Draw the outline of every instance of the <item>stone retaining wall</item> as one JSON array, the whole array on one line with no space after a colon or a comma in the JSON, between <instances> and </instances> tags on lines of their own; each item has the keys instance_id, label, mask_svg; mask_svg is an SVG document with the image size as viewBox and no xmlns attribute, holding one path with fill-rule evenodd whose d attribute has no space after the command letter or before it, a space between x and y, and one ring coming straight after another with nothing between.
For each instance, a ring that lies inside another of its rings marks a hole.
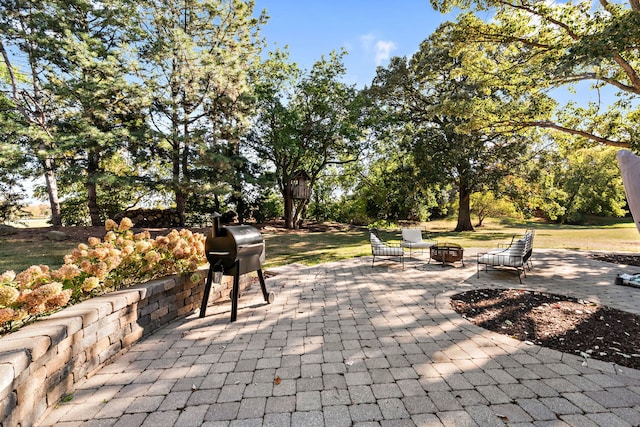
<instances>
[{"instance_id":1,"label":"stone retaining wall","mask_svg":"<svg viewBox=\"0 0 640 427\"><path fill-rule=\"evenodd\" d=\"M0 427L31 426L51 407L72 390L77 381L92 374L126 350L139 339L178 317L190 314L200 307L204 288L204 280L192 284L187 276L171 276L100 296L70 307L12 333L0 338ZM211 290L210 301L227 296L232 283L232 277L224 277L223 285ZM243 279L241 286L246 287L249 281ZM206 277L206 270L200 275Z\"/></svg>"}]
</instances>

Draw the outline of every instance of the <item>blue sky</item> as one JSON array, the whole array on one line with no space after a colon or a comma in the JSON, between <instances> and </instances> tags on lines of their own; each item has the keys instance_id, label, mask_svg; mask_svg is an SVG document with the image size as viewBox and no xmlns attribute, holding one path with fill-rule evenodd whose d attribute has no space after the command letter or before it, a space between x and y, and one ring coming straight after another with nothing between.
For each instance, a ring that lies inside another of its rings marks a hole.
<instances>
[{"instance_id":1,"label":"blue sky","mask_svg":"<svg viewBox=\"0 0 640 427\"><path fill-rule=\"evenodd\" d=\"M345 78L347 83L356 84L359 89L371 83L378 65L386 66L391 56L410 56L418 50L420 43L436 30L440 23L455 20L459 11L445 14L435 11L428 0L256 0L256 12L266 9L270 19L263 28L262 35L266 38L269 50L288 46L291 60L297 62L300 67L308 70L321 56L344 47L348 53L344 61L347 71ZM598 102L598 93L589 89L589 83L577 84L577 94L572 94L561 88L553 93L562 102L574 100L584 104L588 101ZM613 90L603 90L600 94L606 106L613 101Z\"/></svg>"},{"instance_id":2,"label":"blue sky","mask_svg":"<svg viewBox=\"0 0 640 427\"><path fill-rule=\"evenodd\" d=\"M420 43L430 35L442 22L456 19L454 14L444 15L432 9L428 0L256 0L256 10L266 9L270 19L263 29L262 34L266 39L270 50L288 45L291 59L304 69L310 69L314 62L324 55L344 47L348 53L344 61L347 71L345 78L346 82L355 84L360 88L371 83L378 65L386 65L390 56L410 56L418 50Z\"/></svg>"}]
</instances>

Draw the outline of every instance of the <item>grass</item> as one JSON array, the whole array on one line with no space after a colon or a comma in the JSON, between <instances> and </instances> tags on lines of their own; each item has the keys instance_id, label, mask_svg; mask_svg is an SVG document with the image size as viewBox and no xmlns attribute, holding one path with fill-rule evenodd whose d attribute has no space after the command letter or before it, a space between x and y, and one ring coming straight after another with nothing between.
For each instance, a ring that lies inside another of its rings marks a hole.
<instances>
[{"instance_id":1,"label":"grass","mask_svg":"<svg viewBox=\"0 0 640 427\"><path fill-rule=\"evenodd\" d=\"M289 233L263 234L266 242L266 268L287 264L298 263L310 265L328 262L370 254L369 237L365 230L360 231L342 231L303 233Z\"/></svg>"},{"instance_id":2,"label":"grass","mask_svg":"<svg viewBox=\"0 0 640 427\"><path fill-rule=\"evenodd\" d=\"M63 257L76 247L79 242L55 242L51 241L35 242L31 242L15 241L4 238L0 238L0 274L5 271L13 269L16 273L27 269L30 265L41 264L47 265L53 268L57 268L63 264Z\"/></svg>"},{"instance_id":3,"label":"grass","mask_svg":"<svg viewBox=\"0 0 640 427\"><path fill-rule=\"evenodd\" d=\"M621 252L640 252L640 235L632 220L620 219L616 221L607 220L602 224L580 226L549 224L534 222L514 224L488 220L482 227L477 227L476 231L457 233L452 231L455 227L455 222L450 220L439 220L422 224L424 236L443 242L457 243L464 247L493 248L499 243L509 242L514 235L521 235L528 227L536 231L534 248L543 248ZM267 257L266 268L295 262L310 265L353 257L371 255L368 231L364 228L358 231L315 233L264 234L267 247ZM391 243L400 243L400 229L380 230L381 237Z\"/></svg>"},{"instance_id":4,"label":"grass","mask_svg":"<svg viewBox=\"0 0 640 427\"><path fill-rule=\"evenodd\" d=\"M540 249L545 248L618 252L640 252L640 236L632 220L626 219L608 220L593 225L581 226L550 224L536 222L522 223L487 221L473 232L454 233L455 221L439 220L422 224L425 236L443 242L458 243L464 247L491 248L500 243L508 242L513 235L520 235L529 228L536 230L534 248ZM320 232L264 233L267 253L265 268L294 263L310 265L334 261L347 258L370 255L370 249L368 233L366 227L357 230ZM46 264L54 269L63 264L63 256L80 242L24 242L0 238L0 272L8 270L21 271L34 264ZM381 236L391 243L400 243L400 229L381 230Z\"/></svg>"}]
</instances>

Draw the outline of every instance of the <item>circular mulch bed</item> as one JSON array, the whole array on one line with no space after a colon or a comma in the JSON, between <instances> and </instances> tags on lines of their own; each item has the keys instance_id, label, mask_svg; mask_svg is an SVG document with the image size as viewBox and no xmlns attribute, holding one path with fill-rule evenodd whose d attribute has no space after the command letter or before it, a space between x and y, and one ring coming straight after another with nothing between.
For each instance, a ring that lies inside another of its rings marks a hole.
<instances>
[{"instance_id":1,"label":"circular mulch bed","mask_svg":"<svg viewBox=\"0 0 640 427\"><path fill-rule=\"evenodd\" d=\"M640 255L634 254L627 254L605 253L600 253L598 254L592 254L591 258L601 261L624 265L635 266L640 266Z\"/></svg>"},{"instance_id":2,"label":"circular mulch bed","mask_svg":"<svg viewBox=\"0 0 640 427\"><path fill-rule=\"evenodd\" d=\"M454 295L451 299L451 305L454 310L473 323L486 329L529 343L584 357L586 362L591 358L613 363L630 368L640 369L640 316L586 301L564 296L538 292L512 289L480 289Z\"/></svg>"}]
</instances>

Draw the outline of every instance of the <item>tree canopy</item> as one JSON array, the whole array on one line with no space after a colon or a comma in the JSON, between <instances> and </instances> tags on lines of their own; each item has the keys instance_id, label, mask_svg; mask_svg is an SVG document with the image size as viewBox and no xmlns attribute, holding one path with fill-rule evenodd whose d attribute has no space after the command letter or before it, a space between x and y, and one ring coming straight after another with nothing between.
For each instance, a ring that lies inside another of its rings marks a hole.
<instances>
[{"instance_id":1,"label":"tree canopy","mask_svg":"<svg viewBox=\"0 0 640 427\"><path fill-rule=\"evenodd\" d=\"M345 50L329 52L306 71L291 62L286 49L266 52L261 30L269 17L256 9L254 0L141 0L44 0L37 2L0 0L0 151L0 184L11 216L19 211L20 181L44 175L45 195L49 198L52 224L98 224L135 206L170 208L177 212L177 225L208 222L213 211L235 213L239 221L284 216L286 227L297 228L310 211L316 217L365 224L377 221L422 220L458 209L457 230L472 230L471 213L475 211L481 224L492 203L513 215L542 215L551 221L580 221L585 215L622 215L624 202L616 171L606 167L613 155L592 144L638 148L640 105L638 3L553 3L497 0L433 0L438 9L467 8L456 21L443 24L422 43L411 58L392 58L386 67L379 67L371 85L361 90L346 82ZM586 102L581 96L585 83L612 102ZM295 179L306 178L312 190L311 198L294 196Z\"/></svg>"},{"instance_id":2,"label":"tree canopy","mask_svg":"<svg viewBox=\"0 0 640 427\"><path fill-rule=\"evenodd\" d=\"M511 166L519 161L519 154L528 141L528 133L512 134L492 131L489 127L476 124L490 118L500 118L522 109L519 93L504 91L483 73L470 73L471 68L486 69L487 57L493 52L459 48L452 36L457 29L456 24L444 24L433 35L423 42L418 52L408 61L402 58L394 58L387 69L379 69L371 91L382 102L381 109L389 112L390 131L400 133L410 146L415 162L423 180L455 185L458 191L459 209L457 231L472 230L470 214L470 195L485 184L492 183L509 172Z\"/></svg>"},{"instance_id":3,"label":"tree canopy","mask_svg":"<svg viewBox=\"0 0 640 427\"><path fill-rule=\"evenodd\" d=\"M141 76L152 100L150 113L154 142L152 146L138 147L159 162L155 184L173 191L180 222L184 225L187 203L190 197L203 197L201 189L209 190L222 181L221 175L230 170L229 158L233 154L246 125L247 102L251 89L248 84L249 73L261 50L259 32L266 16L253 17L254 1L189 0L178 3L164 0L150 0L142 5L141 16L143 32L141 39Z\"/></svg>"},{"instance_id":4,"label":"tree canopy","mask_svg":"<svg viewBox=\"0 0 640 427\"><path fill-rule=\"evenodd\" d=\"M286 56L272 55L261 67L262 72L257 81L257 100L258 110L254 129L247 138L247 145L260 158L266 160L275 170L278 187L284 200L284 213L286 226L296 227L309 199L294 200L292 193L293 181L298 173L303 172L309 177L311 188L317 182L322 171L330 165L338 165L356 161L362 151L364 129L361 125L362 116L361 99L354 87L346 84L341 79L345 71L342 59L343 53L332 52L328 58L323 57L307 72L301 72L295 65L286 63Z\"/></svg>"},{"instance_id":5,"label":"tree canopy","mask_svg":"<svg viewBox=\"0 0 640 427\"><path fill-rule=\"evenodd\" d=\"M526 85L529 98L544 93L558 95L552 90L565 89L571 94L568 102L560 108L555 116L541 120L524 116L502 123L513 128L521 126L534 126L566 133L616 147L638 147L640 127L640 45L640 8L637 0L631 0L627 3L611 2L604 0L592 3L587 1L554 3L520 0L513 1L491 0L433 0L431 5L442 11L457 7L491 12L491 19L483 20L470 12L459 17L460 29L458 36L460 42L481 49L485 46L501 46L502 53L492 59L498 64L502 64L500 78L504 87L514 86L511 80L515 77L517 85ZM574 92L577 84L591 84L591 89L614 97L613 103L598 101L586 103Z\"/></svg>"}]
</instances>

